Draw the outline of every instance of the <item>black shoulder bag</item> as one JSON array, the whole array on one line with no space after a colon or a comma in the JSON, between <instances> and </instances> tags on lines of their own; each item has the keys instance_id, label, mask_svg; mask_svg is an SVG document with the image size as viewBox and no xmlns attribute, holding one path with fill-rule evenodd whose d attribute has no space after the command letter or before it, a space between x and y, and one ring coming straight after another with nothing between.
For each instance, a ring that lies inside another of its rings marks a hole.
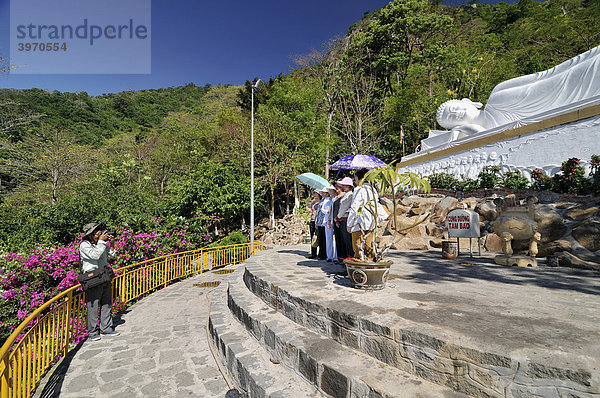
<instances>
[{"instance_id":1,"label":"black shoulder bag","mask_svg":"<svg viewBox=\"0 0 600 398\"><path fill-rule=\"evenodd\" d=\"M84 291L90 288L92 288L107 282L111 282L114 276L114 272L110 268L106 266L102 266L94 270L86 272L82 272L77 276L77 279L80 283ZM82 264L81 257L79 254L80 270L82 271Z\"/></svg>"}]
</instances>

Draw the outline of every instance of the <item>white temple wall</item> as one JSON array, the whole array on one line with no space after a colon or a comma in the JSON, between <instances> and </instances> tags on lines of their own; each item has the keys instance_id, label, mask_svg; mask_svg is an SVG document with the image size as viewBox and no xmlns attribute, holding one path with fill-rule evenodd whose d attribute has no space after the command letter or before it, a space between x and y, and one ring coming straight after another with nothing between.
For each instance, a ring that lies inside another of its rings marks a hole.
<instances>
[{"instance_id":1,"label":"white temple wall","mask_svg":"<svg viewBox=\"0 0 600 398\"><path fill-rule=\"evenodd\" d=\"M476 178L485 165L499 165L502 172L518 170L526 177L531 180L530 171L535 168L542 170L546 175L552 176L560 171L561 163L572 157L579 158L589 174L589 163L591 156L595 154L600 155L600 115L562 125L552 127L501 141L495 142L471 149L402 167L402 171L408 171L424 175L429 175L433 173L449 173L460 179L462 174L466 178Z\"/></svg>"}]
</instances>

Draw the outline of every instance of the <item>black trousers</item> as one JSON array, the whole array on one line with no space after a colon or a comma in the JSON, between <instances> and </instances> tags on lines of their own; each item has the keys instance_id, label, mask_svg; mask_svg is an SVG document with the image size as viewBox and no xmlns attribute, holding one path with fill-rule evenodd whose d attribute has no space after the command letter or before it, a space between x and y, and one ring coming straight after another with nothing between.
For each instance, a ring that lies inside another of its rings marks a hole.
<instances>
[{"instance_id":1,"label":"black trousers","mask_svg":"<svg viewBox=\"0 0 600 398\"><path fill-rule=\"evenodd\" d=\"M342 226L340 221L340 225L338 228L337 224L334 224L334 229L335 243L337 252L337 256L339 259L343 259L347 257L347 253L345 244L343 238L343 236L341 228Z\"/></svg>"},{"instance_id":2,"label":"black trousers","mask_svg":"<svg viewBox=\"0 0 600 398\"><path fill-rule=\"evenodd\" d=\"M111 282L107 282L100 285L90 288L85 291L86 302L88 311L88 333L90 336L97 335L100 333L108 333L114 330L113 327L113 322L111 314L112 301L111 290ZM98 315L100 309L100 327L98 327Z\"/></svg>"},{"instance_id":3,"label":"black trousers","mask_svg":"<svg viewBox=\"0 0 600 398\"><path fill-rule=\"evenodd\" d=\"M317 234L319 243L319 247L318 258L324 261L327 257L326 252L326 244L325 227L323 226L317 226Z\"/></svg>"},{"instance_id":4,"label":"black trousers","mask_svg":"<svg viewBox=\"0 0 600 398\"><path fill-rule=\"evenodd\" d=\"M312 243L313 236L317 233L316 228L315 222L314 221L310 221L309 223L309 227L311 240ZM314 257L318 256L317 255L317 247L312 247L311 245L311 255Z\"/></svg>"},{"instance_id":5,"label":"black trousers","mask_svg":"<svg viewBox=\"0 0 600 398\"><path fill-rule=\"evenodd\" d=\"M345 256L341 257L343 256L338 255L338 257L344 258L349 257L354 257L353 247L352 242L352 238L351 234L347 230L347 220L342 220L344 221L340 221L340 227L342 239L344 243Z\"/></svg>"}]
</instances>

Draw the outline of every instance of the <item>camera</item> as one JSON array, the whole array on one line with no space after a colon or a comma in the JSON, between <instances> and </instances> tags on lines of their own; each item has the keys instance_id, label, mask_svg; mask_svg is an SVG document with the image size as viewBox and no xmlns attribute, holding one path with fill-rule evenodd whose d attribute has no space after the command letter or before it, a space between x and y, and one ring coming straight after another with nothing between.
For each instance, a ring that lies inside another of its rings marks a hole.
<instances>
[{"instance_id":1,"label":"camera","mask_svg":"<svg viewBox=\"0 0 600 398\"><path fill-rule=\"evenodd\" d=\"M116 231L112 230L107 230L107 223L108 222L104 221L100 223L99 229L101 229L105 233L110 236L115 237L116 235Z\"/></svg>"}]
</instances>

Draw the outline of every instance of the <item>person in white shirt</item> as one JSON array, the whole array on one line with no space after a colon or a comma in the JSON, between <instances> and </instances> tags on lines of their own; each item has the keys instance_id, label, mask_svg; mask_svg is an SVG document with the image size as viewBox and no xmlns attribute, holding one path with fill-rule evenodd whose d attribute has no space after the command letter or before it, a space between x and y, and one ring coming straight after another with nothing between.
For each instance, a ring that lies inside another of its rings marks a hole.
<instances>
[{"instance_id":1,"label":"person in white shirt","mask_svg":"<svg viewBox=\"0 0 600 398\"><path fill-rule=\"evenodd\" d=\"M355 258L362 261L372 259L374 254L372 249L375 225L375 214L378 210L379 196L376 190L372 188L368 182L363 181L364 177L368 170L362 169L357 171L354 177L357 187L354 191L353 196L352 203L348 212L347 227L347 231L351 233L353 249ZM382 218L387 218L387 213L377 215Z\"/></svg>"},{"instance_id":2,"label":"person in white shirt","mask_svg":"<svg viewBox=\"0 0 600 398\"><path fill-rule=\"evenodd\" d=\"M309 226L311 241L312 242L314 235L317 235L317 242L318 240L317 230L316 223L316 218L319 206L319 203L321 199L321 195L316 190L313 194L313 198L311 201L307 201L306 209L311 215ZM313 248L311 243L311 254L309 258L313 259L317 258L317 250L318 246Z\"/></svg>"},{"instance_id":3,"label":"person in white shirt","mask_svg":"<svg viewBox=\"0 0 600 398\"><path fill-rule=\"evenodd\" d=\"M120 333L114 330L111 312L112 305L111 288L111 282L106 282L102 284L85 290L86 301L88 312L88 338L93 341L100 340L100 334L111 336L116 336ZM101 267L108 267L108 259L113 257L115 253L114 248L108 246L107 241L114 247L114 236L108 235L99 223L88 223L83 228L84 237L79 247L79 251L81 266L83 272L89 272L97 269ZM98 313L100 309L100 324L98 328Z\"/></svg>"},{"instance_id":4,"label":"person in white shirt","mask_svg":"<svg viewBox=\"0 0 600 398\"><path fill-rule=\"evenodd\" d=\"M327 221L327 215L323 211L323 206L325 202L325 198L328 198L328 191L326 188L319 191L321 199L317 205L317 213L315 218L315 222L317 233L319 250L318 251L318 260L327 260L326 249L326 243L325 228Z\"/></svg>"},{"instance_id":5,"label":"person in white shirt","mask_svg":"<svg viewBox=\"0 0 600 398\"><path fill-rule=\"evenodd\" d=\"M339 204L337 214L334 214L334 219L336 227L335 232L338 258L342 261L347 258L352 258L354 255L353 251L351 234L347 230L347 220L350 207L352 203L353 194L352 190L354 186L352 179L348 177L344 177L343 179L336 181L336 186L340 188L342 192L337 201Z\"/></svg>"},{"instance_id":6,"label":"person in white shirt","mask_svg":"<svg viewBox=\"0 0 600 398\"><path fill-rule=\"evenodd\" d=\"M332 219L333 205L329 192L329 186L320 191L322 198L316 219L317 228L319 235L319 259L331 262L335 257L335 248L333 244L333 223Z\"/></svg>"},{"instance_id":7,"label":"person in white shirt","mask_svg":"<svg viewBox=\"0 0 600 398\"><path fill-rule=\"evenodd\" d=\"M329 193L329 212L327 215L327 223L325 227L326 242L327 258L327 262L337 261L337 254L336 245L334 241L334 213L335 203L337 200L337 192L335 187L332 186L328 187Z\"/></svg>"}]
</instances>

